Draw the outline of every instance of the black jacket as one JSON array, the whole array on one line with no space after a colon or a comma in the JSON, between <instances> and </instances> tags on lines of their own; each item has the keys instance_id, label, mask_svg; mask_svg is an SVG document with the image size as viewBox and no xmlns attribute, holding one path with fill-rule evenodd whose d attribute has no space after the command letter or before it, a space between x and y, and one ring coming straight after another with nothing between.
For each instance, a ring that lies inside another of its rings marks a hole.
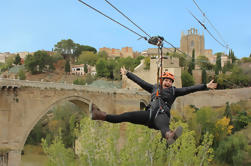
<instances>
[{"instance_id":1,"label":"black jacket","mask_svg":"<svg viewBox=\"0 0 251 166\"><path fill-rule=\"evenodd\" d=\"M201 85L197 85L188 87L179 88L173 87L162 89L161 93L160 94L161 99L164 101L166 106L167 106L168 111L168 113L172 105L176 98L176 97L183 96L187 94L192 93L197 91L206 90L207 88L206 84L199 84ZM154 85L148 83L137 76L130 72L127 72L126 76L130 79L136 83L145 90L150 93L151 93L151 102L153 102L156 96L157 89L158 89L156 84Z\"/></svg>"}]
</instances>

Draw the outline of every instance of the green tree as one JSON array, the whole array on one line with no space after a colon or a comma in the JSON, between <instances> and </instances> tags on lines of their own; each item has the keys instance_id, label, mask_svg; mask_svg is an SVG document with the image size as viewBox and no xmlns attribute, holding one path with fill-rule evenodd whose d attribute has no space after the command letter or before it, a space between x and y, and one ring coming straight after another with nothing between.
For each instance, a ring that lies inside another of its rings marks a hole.
<instances>
[{"instance_id":1,"label":"green tree","mask_svg":"<svg viewBox=\"0 0 251 166\"><path fill-rule=\"evenodd\" d=\"M74 160L74 153L72 149L68 148L66 148L62 141L62 140L61 136L57 136L53 141L53 143L49 145L45 139L42 139L42 146L45 153L49 159L48 163L46 164L49 166L73 166L75 165Z\"/></svg>"},{"instance_id":2,"label":"green tree","mask_svg":"<svg viewBox=\"0 0 251 166\"><path fill-rule=\"evenodd\" d=\"M119 149L115 146L118 144L119 132L119 125L104 123L101 124L96 121L93 121L86 117L86 118L82 119L80 125L80 130L77 135L78 135L78 139L80 143L80 148L79 154L81 163L84 165L102 165L106 166L119 165L118 150Z\"/></svg>"},{"instance_id":3,"label":"green tree","mask_svg":"<svg viewBox=\"0 0 251 166\"><path fill-rule=\"evenodd\" d=\"M110 59L111 60L107 60L106 63L107 73L106 77L112 79L114 79L114 72L115 66L116 64L114 60Z\"/></svg>"},{"instance_id":4,"label":"green tree","mask_svg":"<svg viewBox=\"0 0 251 166\"><path fill-rule=\"evenodd\" d=\"M18 73L18 76L20 80L25 80L26 78L25 71L24 70L20 70Z\"/></svg>"},{"instance_id":5,"label":"green tree","mask_svg":"<svg viewBox=\"0 0 251 166\"><path fill-rule=\"evenodd\" d=\"M87 51L93 52L95 55L97 52L97 50L93 47L85 45L76 44L76 48L74 52L74 56L77 60L78 58L81 54L82 52Z\"/></svg>"},{"instance_id":6,"label":"green tree","mask_svg":"<svg viewBox=\"0 0 251 166\"><path fill-rule=\"evenodd\" d=\"M83 78L78 78L72 82L74 83L72 84L80 85L82 85L91 84L94 80L95 82L95 78L89 73Z\"/></svg>"},{"instance_id":7,"label":"green tree","mask_svg":"<svg viewBox=\"0 0 251 166\"><path fill-rule=\"evenodd\" d=\"M234 129L235 132L240 130L247 126L248 125L250 120L249 120L250 118L247 114L247 112L243 110L244 111L240 111L234 116L233 120L234 119L233 123Z\"/></svg>"},{"instance_id":8,"label":"green tree","mask_svg":"<svg viewBox=\"0 0 251 166\"><path fill-rule=\"evenodd\" d=\"M205 165L205 166L209 165L209 162L212 161L213 157L213 149L212 147L213 137L211 134L207 133L201 138L203 138L199 146L196 146L196 140L195 142L194 132L189 130L187 125L180 122L175 122L177 123L172 123L176 125L174 126L180 125L183 127L184 131L182 135L182 139L177 140L177 142L170 147L167 152L167 160L165 164L166 165L182 166L180 165L194 166ZM171 123L171 129L173 126Z\"/></svg>"},{"instance_id":9,"label":"green tree","mask_svg":"<svg viewBox=\"0 0 251 166\"><path fill-rule=\"evenodd\" d=\"M247 146L248 144L246 138L244 137L246 136L234 134L236 135L232 135L226 138L225 140L221 141L217 149L216 150L216 157L220 163L226 163L235 166L243 165L243 161L244 159L245 153L247 150Z\"/></svg>"},{"instance_id":10,"label":"green tree","mask_svg":"<svg viewBox=\"0 0 251 166\"><path fill-rule=\"evenodd\" d=\"M44 71L49 70L49 71L54 69L53 62L54 64L54 59L45 51L37 51L33 54L35 55L27 55L27 56L24 63L25 63L25 68L33 74L40 73L42 73Z\"/></svg>"},{"instance_id":11,"label":"green tree","mask_svg":"<svg viewBox=\"0 0 251 166\"><path fill-rule=\"evenodd\" d=\"M226 106L225 110L224 115L225 116L230 119L230 124L234 124L232 122L232 116L230 107L229 102L226 102Z\"/></svg>"},{"instance_id":12,"label":"green tree","mask_svg":"<svg viewBox=\"0 0 251 166\"><path fill-rule=\"evenodd\" d=\"M16 65L20 65L21 63L21 58L19 54L17 54L15 58L14 63Z\"/></svg>"},{"instance_id":13,"label":"green tree","mask_svg":"<svg viewBox=\"0 0 251 166\"><path fill-rule=\"evenodd\" d=\"M70 68L70 64L69 60L66 60L65 67L65 73L70 73L71 69Z\"/></svg>"},{"instance_id":14,"label":"green tree","mask_svg":"<svg viewBox=\"0 0 251 166\"><path fill-rule=\"evenodd\" d=\"M87 64L91 66L94 66L96 63L98 59L98 58L97 54L92 53L94 52L89 51L85 51L81 53L78 59L78 64Z\"/></svg>"},{"instance_id":15,"label":"green tree","mask_svg":"<svg viewBox=\"0 0 251 166\"><path fill-rule=\"evenodd\" d=\"M185 87L194 85L194 80L191 74L186 71L183 71L181 77L182 82L182 86Z\"/></svg>"},{"instance_id":16,"label":"green tree","mask_svg":"<svg viewBox=\"0 0 251 166\"><path fill-rule=\"evenodd\" d=\"M222 72L225 73L228 71L231 71L233 69L234 65L232 63L231 64L229 60L226 65L223 66Z\"/></svg>"},{"instance_id":17,"label":"green tree","mask_svg":"<svg viewBox=\"0 0 251 166\"><path fill-rule=\"evenodd\" d=\"M197 63L203 71L203 69L208 70L212 70L213 66L209 61L209 59L207 57L203 56L198 56L196 62L197 60Z\"/></svg>"},{"instance_id":18,"label":"green tree","mask_svg":"<svg viewBox=\"0 0 251 166\"><path fill-rule=\"evenodd\" d=\"M215 124L217 120L215 117L215 114L213 110L209 107L203 107L201 108L195 112L192 113L192 114L187 120L191 130L195 131L196 137L196 142L199 143L203 137L204 134L209 133L214 133L215 125ZM190 112L194 110L195 109L191 110L190 111Z\"/></svg>"},{"instance_id":19,"label":"green tree","mask_svg":"<svg viewBox=\"0 0 251 166\"><path fill-rule=\"evenodd\" d=\"M29 135L26 141L26 144L37 145L39 145L41 141L41 138L45 137L46 135L45 131L43 127L43 123L40 121L39 121L32 130Z\"/></svg>"},{"instance_id":20,"label":"green tree","mask_svg":"<svg viewBox=\"0 0 251 166\"><path fill-rule=\"evenodd\" d=\"M202 72L202 83L205 84L208 82L207 78L207 74L205 69L203 69Z\"/></svg>"},{"instance_id":21,"label":"green tree","mask_svg":"<svg viewBox=\"0 0 251 166\"><path fill-rule=\"evenodd\" d=\"M194 71L195 67L195 49L193 49L192 52L192 68Z\"/></svg>"},{"instance_id":22,"label":"green tree","mask_svg":"<svg viewBox=\"0 0 251 166\"><path fill-rule=\"evenodd\" d=\"M229 52L229 57L232 61L232 63L235 63L237 59L234 54L233 50L231 48Z\"/></svg>"},{"instance_id":23,"label":"green tree","mask_svg":"<svg viewBox=\"0 0 251 166\"><path fill-rule=\"evenodd\" d=\"M195 51L193 48L192 54L192 58L190 62L189 63L188 67L188 71L192 76L192 70L196 69L195 68Z\"/></svg>"},{"instance_id":24,"label":"green tree","mask_svg":"<svg viewBox=\"0 0 251 166\"><path fill-rule=\"evenodd\" d=\"M87 64L84 64L84 72L87 73L88 73L88 69Z\"/></svg>"},{"instance_id":25,"label":"green tree","mask_svg":"<svg viewBox=\"0 0 251 166\"><path fill-rule=\"evenodd\" d=\"M215 73L217 76L222 69L221 64L221 59L222 53L217 53L216 56L217 54L216 63L215 69Z\"/></svg>"},{"instance_id":26,"label":"green tree","mask_svg":"<svg viewBox=\"0 0 251 166\"><path fill-rule=\"evenodd\" d=\"M65 40L63 40L59 41L56 45L55 43L54 50L57 52L61 54L64 58L65 59L73 58L73 57L78 45L73 42L73 40L69 39Z\"/></svg>"},{"instance_id":27,"label":"green tree","mask_svg":"<svg viewBox=\"0 0 251 166\"><path fill-rule=\"evenodd\" d=\"M179 58L179 66L182 67L187 68L188 64L188 59L187 55L183 54L178 54L177 52L173 52L175 53L168 54L168 56L173 57Z\"/></svg>"},{"instance_id":28,"label":"green tree","mask_svg":"<svg viewBox=\"0 0 251 166\"><path fill-rule=\"evenodd\" d=\"M121 66L116 62L114 69L114 74L113 72L114 78L114 80L121 80L121 76L120 71Z\"/></svg>"},{"instance_id":29,"label":"green tree","mask_svg":"<svg viewBox=\"0 0 251 166\"><path fill-rule=\"evenodd\" d=\"M98 58L108 59L108 55L107 52L103 51L99 52L98 53Z\"/></svg>"},{"instance_id":30,"label":"green tree","mask_svg":"<svg viewBox=\"0 0 251 166\"><path fill-rule=\"evenodd\" d=\"M161 135L158 131L150 129L144 126L139 126L132 124L128 124L125 130L123 131L125 136L124 143L120 150L116 147L120 133L119 129L119 125L107 123L103 123L101 124L96 121L93 121L88 118L81 120L80 131L78 135L78 139L80 142L79 154L82 165L102 165L106 166L115 165L122 165L127 166L131 165L138 166L147 165L145 166L162 165L185 165L189 166L200 165L208 165L213 158L212 153L213 152L212 145L213 138L211 134L207 133L203 136L202 143L197 146L195 140L194 132L189 130L187 125L181 122L172 122L170 126L172 130L178 126L183 126L183 136L177 140L176 143L166 148L165 141L160 142Z\"/></svg>"},{"instance_id":31,"label":"green tree","mask_svg":"<svg viewBox=\"0 0 251 166\"><path fill-rule=\"evenodd\" d=\"M105 77L109 74L107 74L108 72L106 66L106 61L104 59L100 59L97 61L96 68L97 76L100 77Z\"/></svg>"},{"instance_id":32,"label":"green tree","mask_svg":"<svg viewBox=\"0 0 251 166\"><path fill-rule=\"evenodd\" d=\"M33 56L29 54L28 54L25 60L24 65L25 63L25 68L33 74L35 74L37 70L37 63L34 57L35 56Z\"/></svg>"},{"instance_id":33,"label":"green tree","mask_svg":"<svg viewBox=\"0 0 251 166\"><path fill-rule=\"evenodd\" d=\"M72 84L79 85L85 85L86 83L86 81L82 78L78 78L72 82L74 83Z\"/></svg>"}]
</instances>

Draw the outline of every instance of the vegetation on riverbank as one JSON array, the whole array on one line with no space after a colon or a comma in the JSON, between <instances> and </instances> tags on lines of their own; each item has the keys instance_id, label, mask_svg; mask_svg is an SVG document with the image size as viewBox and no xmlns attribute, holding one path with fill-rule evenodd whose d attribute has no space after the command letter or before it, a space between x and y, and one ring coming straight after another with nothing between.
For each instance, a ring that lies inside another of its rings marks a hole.
<instances>
[{"instance_id":1,"label":"vegetation on riverbank","mask_svg":"<svg viewBox=\"0 0 251 166\"><path fill-rule=\"evenodd\" d=\"M86 115L75 114L81 117L74 124L70 131L65 130L66 126L62 123L54 123L56 119L69 116L69 114L65 115L64 111L71 109L68 105L60 114L57 113L53 115L54 119L52 124L58 124L53 127L53 132L49 132L50 136L43 137L43 148L49 159L49 165L55 165L55 161L75 165L101 165L165 165L169 164L178 166L186 164L191 165L246 165L250 164L249 156L251 155L251 134L251 105L249 101L243 101L233 104L226 104L226 106L219 108L214 108L204 107L199 109L194 106L186 107L183 113L172 109L172 119L171 128L173 129L178 125L184 126L184 132L181 138L174 144L166 149L165 141L160 142L160 133L143 126L129 124L127 123L121 125L111 124L104 122L91 121ZM75 136L73 140L67 139L66 134ZM44 131L39 129L33 128L38 131ZM41 140L37 140L38 145ZM79 144L74 144L75 140ZM63 109L63 107L57 110Z\"/></svg>"}]
</instances>

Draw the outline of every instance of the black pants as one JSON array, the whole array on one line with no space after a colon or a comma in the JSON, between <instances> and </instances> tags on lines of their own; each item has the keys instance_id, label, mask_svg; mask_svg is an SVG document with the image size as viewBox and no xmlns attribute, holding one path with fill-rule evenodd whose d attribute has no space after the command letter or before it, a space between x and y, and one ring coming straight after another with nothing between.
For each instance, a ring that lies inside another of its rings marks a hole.
<instances>
[{"instance_id":1,"label":"black pants","mask_svg":"<svg viewBox=\"0 0 251 166\"><path fill-rule=\"evenodd\" d=\"M165 133L169 131L169 124L170 118L167 113L158 113L157 117L155 118L157 111L152 111L152 115L150 121L149 119L150 115L150 111L135 111L133 112L128 112L117 115L111 115L109 114L107 115L105 120L112 123L131 122L129 123L144 125L150 127L148 128L153 128L161 131L162 137L166 138L165 137Z\"/></svg>"}]
</instances>

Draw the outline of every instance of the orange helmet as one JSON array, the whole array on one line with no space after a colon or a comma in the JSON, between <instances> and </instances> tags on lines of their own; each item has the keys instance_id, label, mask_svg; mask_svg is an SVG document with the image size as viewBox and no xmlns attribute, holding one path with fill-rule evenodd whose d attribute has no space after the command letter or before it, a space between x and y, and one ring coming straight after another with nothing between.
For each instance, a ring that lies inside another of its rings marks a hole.
<instances>
[{"instance_id":1,"label":"orange helmet","mask_svg":"<svg viewBox=\"0 0 251 166\"><path fill-rule=\"evenodd\" d=\"M161 80L162 78L162 80L166 78L171 79L174 83L174 75L168 72L164 72L160 78Z\"/></svg>"}]
</instances>

